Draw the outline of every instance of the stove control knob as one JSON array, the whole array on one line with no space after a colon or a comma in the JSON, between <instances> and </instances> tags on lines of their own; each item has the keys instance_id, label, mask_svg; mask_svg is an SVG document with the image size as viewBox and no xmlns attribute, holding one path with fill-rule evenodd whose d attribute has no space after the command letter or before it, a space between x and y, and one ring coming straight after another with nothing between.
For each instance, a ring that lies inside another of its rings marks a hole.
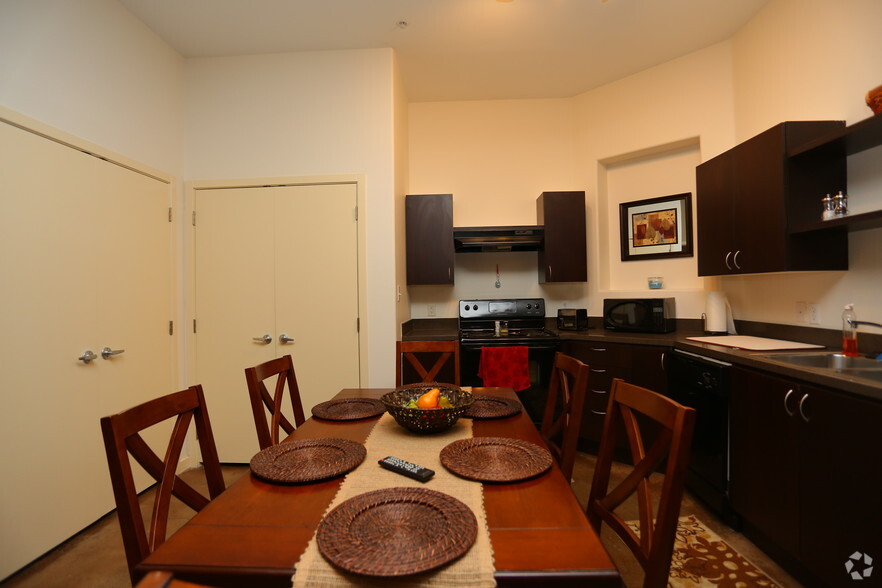
<instances>
[{"instance_id":1,"label":"stove control knob","mask_svg":"<svg viewBox=\"0 0 882 588\"><path fill-rule=\"evenodd\" d=\"M465 305L465 307L464 307L466 311L470 310L470 306L469 305Z\"/></svg>"},{"instance_id":2,"label":"stove control knob","mask_svg":"<svg viewBox=\"0 0 882 588\"><path fill-rule=\"evenodd\" d=\"M528 303L526 305L526 309L528 310L532 308L532 304Z\"/></svg>"}]
</instances>

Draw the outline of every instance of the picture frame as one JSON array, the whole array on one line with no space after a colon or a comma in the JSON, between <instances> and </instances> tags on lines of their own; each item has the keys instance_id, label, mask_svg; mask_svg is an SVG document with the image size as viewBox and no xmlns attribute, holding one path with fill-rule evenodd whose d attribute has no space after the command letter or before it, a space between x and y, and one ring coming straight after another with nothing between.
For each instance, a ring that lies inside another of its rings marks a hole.
<instances>
[{"instance_id":1,"label":"picture frame","mask_svg":"<svg viewBox=\"0 0 882 588\"><path fill-rule=\"evenodd\" d=\"M620 203L620 223L621 261L627 261L683 257L689 257L694 255L692 223L692 192Z\"/></svg>"}]
</instances>

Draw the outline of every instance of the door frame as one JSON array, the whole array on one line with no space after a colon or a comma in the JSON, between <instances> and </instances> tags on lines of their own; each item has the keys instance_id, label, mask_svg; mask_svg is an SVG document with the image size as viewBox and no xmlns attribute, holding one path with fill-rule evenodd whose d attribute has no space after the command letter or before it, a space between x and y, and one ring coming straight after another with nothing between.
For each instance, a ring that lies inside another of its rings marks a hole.
<instances>
[{"instance_id":1,"label":"door frame","mask_svg":"<svg viewBox=\"0 0 882 588\"><path fill-rule=\"evenodd\" d=\"M356 219L357 240L358 304L359 327L358 336L359 362L359 379L361 383L367 382L369 359L367 308L366 297L366 244L363 218L365 209L365 177L360 174L342 174L336 175L266 177L241 179L204 180L184 182L183 271L184 295L182 303L183 313L183 349L182 354L185 373L185 381L189 382L195 368L196 360L194 324L196 295L195 272L195 236L193 220L197 190L274 187L281 186L303 186L337 184L350 184L356 187L358 215Z\"/></svg>"}]
</instances>

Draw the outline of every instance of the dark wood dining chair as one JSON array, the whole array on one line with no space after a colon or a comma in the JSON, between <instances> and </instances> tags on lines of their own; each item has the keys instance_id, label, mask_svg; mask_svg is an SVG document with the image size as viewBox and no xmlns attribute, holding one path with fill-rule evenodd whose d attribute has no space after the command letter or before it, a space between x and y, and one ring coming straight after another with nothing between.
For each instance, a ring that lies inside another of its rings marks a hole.
<instances>
[{"instance_id":1,"label":"dark wood dining chair","mask_svg":"<svg viewBox=\"0 0 882 588\"><path fill-rule=\"evenodd\" d=\"M634 555L644 571L644 588L666 587L669 572L695 420L695 411L648 389L614 378L586 511L589 520L598 534L604 522L617 534ZM624 428L633 458L633 468L618 486L609 491L609 485L617 434L619 428ZM613 511L636 492L639 513L639 536L626 525L625 521ZM664 476L657 509L654 514L649 477L666 458ZM639 420L655 422L658 426L657 434L649 447L645 446Z\"/></svg>"},{"instance_id":2,"label":"dark wood dining chair","mask_svg":"<svg viewBox=\"0 0 882 588\"><path fill-rule=\"evenodd\" d=\"M110 475L129 570L134 584L134 567L165 541L172 494L197 512L225 490L225 485L201 386L197 385L184 390L154 399L122 412L100 419ZM191 422L195 424L209 495L205 496L177 476L176 471L181 453ZM139 502L129 454L157 481L149 530L145 526ZM170 419L175 419L169 442L162 458L145 442L140 433L147 428Z\"/></svg>"},{"instance_id":3,"label":"dark wood dining chair","mask_svg":"<svg viewBox=\"0 0 882 588\"><path fill-rule=\"evenodd\" d=\"M453 373L452 385L460 385L460 348L459 341L453 340L443 340L441 341L396 341L396 386L413 383L424 383L438 381L438 376L447 365L446 374ZM411 371L419 377L415 380L405 377L405 367L410 365Z\"/></svg>"},{"instance_id":4,"label":"dark wood dining chair","mask_svg":"<svg viewBox=\"0 0 882 588\"><path fill-rule=\"evenodd\" d=\"M263 450L280 442L280 428L289 434L306 421L291 355L286 355L244 370L260 449ZM282 411L286 386L290 400L294 425L289 421ZM274 391L271 395L264 381L275 377Z\"/></svg>"},{"instance_id":5,"label":"dark wood dining chair","mask_svg":"<svg viewBox=\"0 0 882 588\"><path fill-rule=\"evenodd\" d=\"M581 425L590 371L589 366L570 356L557 352L554 359L544 414L540 429L541 437L557 462L566 479L571 480L576 457L579 431Z\"/></svg>"}]
</instances>

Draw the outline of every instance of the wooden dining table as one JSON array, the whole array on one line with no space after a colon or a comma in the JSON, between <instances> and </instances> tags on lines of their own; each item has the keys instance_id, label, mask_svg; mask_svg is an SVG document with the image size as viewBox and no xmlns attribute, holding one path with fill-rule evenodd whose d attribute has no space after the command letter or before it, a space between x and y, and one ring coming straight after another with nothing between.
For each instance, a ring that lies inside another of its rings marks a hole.
<instances>
[{"instance_id":1,"label":"wooden dining table","mask_svg":"<svg viewBox=\"0 0 882 588\"><path fill-rule=\"evenodd\" d=\"M213 586L290 586L295 567L340 486L344 477L308 484L273 484L247 474L235 482L136 567L137 575L156 570L171 571L176 577ZM486 518L493 550L494 576L498 586L538 586L621 587L620 575L558 467L554 464L550 470L534 478L512 483L483 484ZM363 443L380 417L349 421L329 421L312 417L297 429L288 439L341 438ZM524 410L512 417L473 420L473 437L509 437L544 446L537 429ZM342 390L335 398L378 398L390 389L359 388ZM517 398L511 388L473 388L473 393ZM380 467L366 462L358 467Z\"/></svg>"}]
</instances>

